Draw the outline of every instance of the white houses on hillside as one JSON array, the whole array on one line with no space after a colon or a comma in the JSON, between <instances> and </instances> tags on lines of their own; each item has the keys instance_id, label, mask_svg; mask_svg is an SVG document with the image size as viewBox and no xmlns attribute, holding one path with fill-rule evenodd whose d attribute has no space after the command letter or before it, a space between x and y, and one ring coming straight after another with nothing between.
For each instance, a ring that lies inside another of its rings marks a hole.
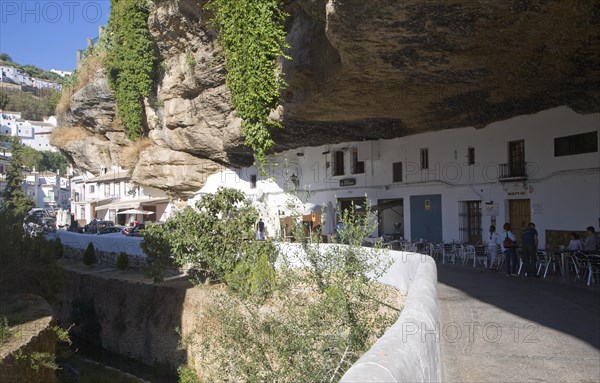
<instances>
[{"instance_id":1,"label":"white houses on hillside","mask_svg":"<svg viewBox=\"0 0 600 383\"><path fill-rule=\"evenodd\" d=\"M564 231L584 231L587 226L597 226L600 215L600 161L598 152L599 114L581 115L566 107L558 107L531 115L525 115L493 123L481 129L469 127L424 133L395 139L355 142L300 148L284 152L270 158L269 177L259 177L255 168L228 171L209 177L207 184L199 193L213 192L219 186L236 187L259 203L272 235L280 235L280 217L291 214L285 190L298 190L296 201L308 206L340 205L343 209L353 203L360 206L370 205L377 211L378 227L373 236L388 235L438 243L456 241L473 243L486 241L490 224L495 224L501 232L504 222L510 222L517 233L530 221L536 223L542 245Z\"/></svg>"},{"instance_id":2,"label":"white houses on hillside","mask_svg":"<svg viewBox=\"0 0 600 383\"><path fill-rule=\"evenodd\" d=\"M50 136L53 130L57 125L57 121L55 117L51 116L43 121L30 121L22 119L20 112L4 111L0 110L0 134L5 134L15 136L19 138L23 144L39 151L48 151L57 152L56 148L50 145Z\"/></svg>"},{"instance_id":3,"label":"white houses on hillside","mask_svg":"<svg viewBox=\"0 0 600 383\"><path fill-rule=\"evenodd\" d=\"M47 172L39 173L34 171L26 176L24 188L27 196L34 200L36 207L70 210L70 183L68 178L62 177L58 174L51 172Z\"/></svg>"},{"instance_id":4,"label":"white houses on hillside","mask_svg":"<svg viewBox=\"0 0 600 383\"><path fill-rule=\"evenodd\" d=\"M71 191L71 212L75 214L75 219L81 224L85 224L96 218L102 220L111 220L119 224L125 225L135 221L163 221L167 219L171 211L172 206L164 192L154 188L144 187L132 183L128 171L121 169L116 165L111 169L103 169L100 176L94 177L90 175L84 176L79 176L72 178ZM122 212L131 209L141 210L149 213L143 214L122 214Z\"/></svg>"},{"instance_id":5,"label":"white houses on hillside","mask_svg":"<svg viewBox=\"0 0 600 383\"><path fill-rule=\"evenodd\" d=\"M54 81L36 78L32 77L27 73L20 69L10 66L2 65L0 68L0 82L4 82L19 85L23 87L31 87L39 89L53 89L59 91L62 89L62 86L58 83Z\"/></svg>"}]
</instances>

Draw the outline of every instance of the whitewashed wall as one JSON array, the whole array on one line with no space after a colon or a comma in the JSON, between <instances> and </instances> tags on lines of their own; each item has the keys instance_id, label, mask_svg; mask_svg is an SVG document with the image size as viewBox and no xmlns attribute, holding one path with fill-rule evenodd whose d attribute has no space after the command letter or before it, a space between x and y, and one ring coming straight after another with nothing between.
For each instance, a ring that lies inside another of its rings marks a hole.
<instances>
[{"instance_id":1,"label":"whitewashed wall","mask_svg":"<svg viewBox=\"0 0 600 383\"><path fill-rule=\"evenodd\" d=\"M237 174L227 170L210 178L201 192L212 192L219 186L235 187L256 198L257 194L267 195L261 199L270 205L266 211L277 211L272 204L281 205L283 191L291 188L290 175L299 176L299 190L310 189L310 195L299 193L299 201L321 204L341 198L353 198L365 196L375 205L379 199L403 198L404 202L404 236L410 239L410 195L442 194L442 232L444 241L459 240L459 201L479 200L483 203L492 201L498 205L497 226L501 225L508 220L508 198L529 198L532 206L532 221L536 223L543 246L545 229L583 230L590 225L597 226L600 213L600 162L598 152L558 157L554 157L554 138L600 130L600 114L580 115L566 107L558 107L531 115L520 116L490 124L481 130L470 127L432 132L388 140L379 140L375 146L368 142L357 142L301 148L284 152L270 158L269 175L273 182L258 181L257 189L250 189L248 181L251 174L256 174L256 168L241 169ZM524 183L501 183L497 181L500 165L508 162L508 141L525 140L525 159L528 164L528 180ZM379 146L379 159L365 161L365 174L350 175L350 148L357 146L361 150L376 152ZM331 176L331 152L346 149L346 174L342 176ZM399 183L392 183L392 162L404 162L404 181ZM429 170L419 171L420 148L429 149ZM470 146L475 148L475 165L467 166L467 151ZM354 178L357 184L349 187L339 187L339 179ZM491 221L491 217L483 215L482 226L485 232ZM509 195L515 191L522 195L516 197Z\"/></svg>"}]
</instances>

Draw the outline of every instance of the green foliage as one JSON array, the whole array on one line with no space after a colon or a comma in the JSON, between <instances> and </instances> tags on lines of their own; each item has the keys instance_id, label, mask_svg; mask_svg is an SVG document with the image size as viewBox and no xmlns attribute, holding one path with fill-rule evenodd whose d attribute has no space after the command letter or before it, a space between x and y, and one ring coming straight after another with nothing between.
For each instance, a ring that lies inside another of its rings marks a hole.
<instances>
[{"instance_id":1,"label":"green foliage","mask_svg":"<svg viewBox=\"0 0 600 383\"><path fill-rule=\"evenodd\" d=\"M0 90L0 109L16 111L21 112L22 119L40 121L44 118L55 114L55 110L61 92L50 89L45 89L37 90L34 93L20 90L14 91Z\"/></svg>"},{"instance_id":2,"label":"green foliage","mask_svg":"<svg viewBox=\"0 0 600 383\"><path fill-rule=\"evenodd\" d=\"M14 334L14 330L10 327L8 321L6 317L2 317L0 320L0 344L7 342Z\"/></svg>"},{"instance_id":3,"label":"green foliage","mask_svg":"<svg viewBox=\"0 0 600 383\"><path fill-rule=\"evenodd\" d=\"M233 271L238 263L243 260L258 259L257 255L261 246L251 240L254 236L254 226L259 214L241 192L233 189L220 188L215 194L204 195L201 200L196 203L195 208L188 207L169 219L162 230L146 231L143 248L150 259L150 267L152 275L159 276L162 272L160 268L168 264L163 251L168 251L173 257L173 261L180 266L190 266L197 269L208 271L213 280L228 282L227 278Z\"/></svg>"},{"instance_id":4,"label":"green foliage","mask_svg":"<svg viewBox=\"0 0 600 383\"><path fill-rule=\"evenodd\" d=\"M64 155L60 152L38 151L28 146L24 146L22 149L23 153L23 166L29 169L33 169L35 167L36 170L41 172L48 171L56 172L58 170L63 175L65 176L68 165L68 161Z\"/></svg>"},{"instance_id":5,"label":"green foliage","mask_svg":"<svg viewBox=\"0 0 600 383\"><path fill-rule=\"evenodd\" d=\"M150 225L145 227L144 234L144 240L141 244L141 247L148 258L148 262L144 269L144 272L147 277L152 278L154 282L161 282L163 279L163 272L174 265L171 255L171 247L170 240L171 234L166 225Z\"/></svg>"},{"instance_id":6,"label":"green foliage","mask_svg":"<svg viewBox=\"0 0 600 383\"><path fill-rule=\"evenodd\" d=\"M232 291L245 298L251 297L260 301L267 299L275 289L277 285L277 275L273 265L275 260L273 255L277 254L277 250L273 244L269 241L260 241L253 244L251 252L237 263L232 271L226 275L226 280Z\"/></svg>"},{"instance_id":7,"label":"green foliage","mask_svg":"<svg viewBox=\"0 0 600 383\"><path fill-rule=\"evenodd\" d=\"M92 243L90 242L84 252L83 257L83 263L91 267L93 266L93 264L97 262L97 258L95 249Z\"/></svg>"},{"instance_id":8,"label":"green foliage","mask_svg":"<svg viewBox=\"0 0 600 383\"><path fill-rule=\"evenodd\" d=\"M201 381L196 373L192 367L186 366L180 366L177 370L179 379L179 383L200 383Z\"/></svg>"},{"instance_id":9,"label":"green foliage","mask_svg":"<svg viewBox=\"0 0 600 383\"><path fill-rule=\"evenodd\" d=\"M141 136L143 132L143 119L144 115L143 98L150 96L153 87L156 59L153 42L147 26L147 21L149 13L146 0L112 0L111 14L108 27L108 32L112 40L105 62L106 67L110 75L111 83L116 95L117 107L117 114L123 120L129 139L135 139Z\"/></svg>"},{"instance_id":10,"label":"green foliage","mask_svg":"<svg viewBox=\"0 0 600 383\"><path fill-rule=\"evenodd\" d=\"M340 214L348 232L348 245L321 247L317 236L308 241L304 234L297 233L296 238L303 238L301 245L306 252L306 256L296 254L283 256L279 263L277 282L273 284L273 290L266 299L257 300L251 295L215 292L203 312L196 337L187 337L199 341L195 348L202 367L202 380L302 382L338 381L344 373L397 318L398 312L389 290L373 281L387 269L386 257L372 249L360 247L353 238L370 234L373 226L368 214L363 216L350 212ZM249 275L253 265L239 263L234 273Z\"/></svg>"},{"instance_id":11,"label":"green foliage","mask_svg":"<svg viewBox=\"0 0 600 383\"><path fill-rule=\"evenodd\" d=\"M267 118L280 99L280 90L286 86L282 77L277 71L276 60L280 57L290 58L283 52L288 46L285 40L284 22L287 15L283 10L283 2L279 0L210 0L207 4L207 8L214 13L214 23L219 30L219 40L225 51L227 74L227 85L230 90L233 104L239 117L243 119L242 128L246 143L254 152L259 164L265 163L267 153L273 146L270 130L282 125Z\"/></svg>"},{"instance_id":12,"label":"green foliage","mask_svg":"<svg viewBox=\"0 0 600 383\"><path fill-rule=\"evenodd\" d=\"M64 255L64 247L60 238L59 237L56 237L55 241L54 239L54 246L55 258L59 259L63 257Z\"/></svg>"},{"instance_id":13,"label":"green foliage","mask_svg":"<svg viewBox=\"0 0 600 383\"><path fill-rule=\"evenodd\" d=\"M127 253L123 252L120 252L117 258L116 263L116 267L120 270L124 270L128 268L129 264L129 259Z\"/></svg>"},{"instance_id":14,"label":"green foliage","mask_svg":"<svg viewBox=\"0 0 600 383\"><path fill-rule=\"evenodd\" d=\"M29 210L35 206L34 201L26 196L23 187L24 178L22 170L24 159L24 151L23 147L19 142L18 138L10 136L0 136L0 142L9 141L12 155L7 168L4 191L2 193L3 199L3 209L8 216L8 220L14 223L20 221L26 214Z\"/></svg>"}]
</instances>

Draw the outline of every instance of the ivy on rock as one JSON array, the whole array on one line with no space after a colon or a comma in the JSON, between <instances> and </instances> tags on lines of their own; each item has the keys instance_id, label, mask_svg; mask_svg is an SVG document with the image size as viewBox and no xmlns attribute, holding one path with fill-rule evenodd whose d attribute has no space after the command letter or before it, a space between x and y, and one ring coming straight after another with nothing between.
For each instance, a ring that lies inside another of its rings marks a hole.
<instances>
[{"instance_id":1,"label":"ivy on rock","mask_svg":"<svg viewBox=\"0 0 600 383\"><path fill-rule=\"evenodd\" d=\"M231 93L232 101L238 115L242 120L242 131L247 145L254 151L257 161L261 164L265 163L267 153L274 144L269 130L282 126L269 118L270 111L278 104L280 97L280 90L287 85L278 71L276 61L279 57L290 58L283 52L288 46L285 40L284 22L287 15L283 10L283 3L279 0L210 0L206 6L214 15L213 22L219 30L219 39L225 52L227 72L227 86Z\"/></svg>"}]
</instances>

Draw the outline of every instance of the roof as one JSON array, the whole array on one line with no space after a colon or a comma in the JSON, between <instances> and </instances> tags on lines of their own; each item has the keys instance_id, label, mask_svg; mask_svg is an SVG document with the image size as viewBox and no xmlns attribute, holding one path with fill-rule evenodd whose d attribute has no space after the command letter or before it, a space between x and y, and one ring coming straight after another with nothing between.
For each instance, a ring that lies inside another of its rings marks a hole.
<instances>
[{"instance_id":1,"label":"roof","mask_svg":"<svg viewBox=\"0 0 600 383\"><path fill-rule=\"evenodd\" d=\"M124 179L130 179L129 172L125 171L114 172L110 171L112 172L108 172L105 174L88 180L88 182L108 182L113 181L119 179L119 180Z\"/></svg>"},{"instance_id":2,"label":"roof","mask_svg":"<svg viewBox=\"0 0 600 383\"><path fill-rule=\"evenodd\" d=\"M132 209L136 209L143 205L155 205L161 203L168 202L168 198L164 197L165 198L152 198L129 200L121 201L97 207L96 210L102 210L107 209L111 210Z\"/></svg>"}]
</instances>

